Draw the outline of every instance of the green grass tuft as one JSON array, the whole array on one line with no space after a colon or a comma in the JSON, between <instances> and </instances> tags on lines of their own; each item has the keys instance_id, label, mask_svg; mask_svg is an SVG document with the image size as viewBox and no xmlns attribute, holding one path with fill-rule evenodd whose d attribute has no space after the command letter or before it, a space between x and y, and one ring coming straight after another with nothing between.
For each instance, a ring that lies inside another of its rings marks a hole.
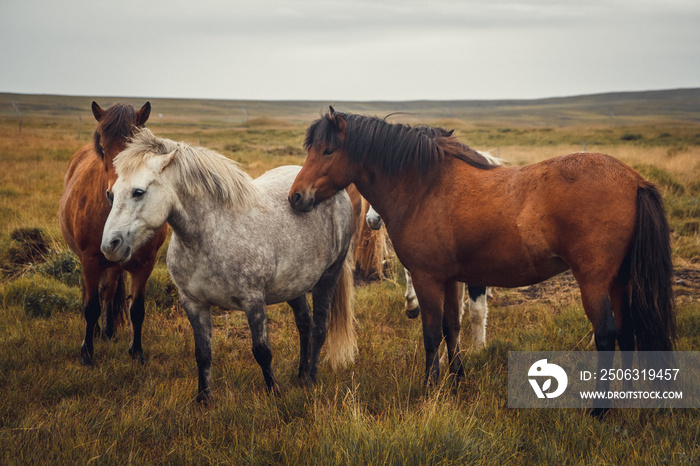
<instances>
[{"instance_id":1,"label":"green grass tuft","mask_svg":"<svg viewBox=\"0 0 700 466\"><path fill-rule=\"evenodd\" d=\"M35 276L33 277L23 277L9 282L2 289L2 298L6 305L21 305L28 316L33 317L49 317L58 312L73 311L81 308L81 294L79 290L68 286L52 278Z\"/></svg>"}]
</instances>

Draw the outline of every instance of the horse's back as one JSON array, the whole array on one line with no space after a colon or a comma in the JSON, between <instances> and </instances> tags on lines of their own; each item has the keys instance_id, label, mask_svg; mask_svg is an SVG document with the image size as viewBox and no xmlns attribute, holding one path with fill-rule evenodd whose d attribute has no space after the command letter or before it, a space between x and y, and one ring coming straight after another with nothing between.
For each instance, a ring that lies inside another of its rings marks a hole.
<instances>
[{"instance_id":1,"label":"horse's back","mask_svg":"<svg viewBox=\"0 0 700 466\"><path fill-rule=\"evenodd\" d=\"M636 208L637 190L643 179L638 173L615 158L602 154L577 153L553 158L522 169L519 178L520 198L524 200L519 217L532 228L546 224L555 229L549 233L555 237L574 231L589 235L591 230L603 227L608 230L621 229L631 230L634 223Z\"/></svg>"},{"instance_id":2,"label":"horse's back","mask_svg":"<svg viewBox=\"0 0 700 466\"><path fill-rule=\"evenodd\" d=\"M344 190L322 203L313 212L303 213L293 210L288 200L288 193L295 178L301 167L295 166L284 166L271 170L253 181L268 201L268 207L275 213L267 219L279 226L270 240L276 256L275 278L269 285L267 293L271 301L288 299L284 296L288 282L304 282L312 286L331 265L342 259L349 246L354 229L352 205L349 196Z\"/></svg>"},{"instance_id":3,"label":"horse's back","mask_svg":"<svg viewBox=\"0 0 700 466\"><path fill-rule=\"evenodd\" d=\"M618 160L603 154L577 153L558 157L522 167L500 167L485 171L459 164L461 175L453 176L451 210L442 217L450 219L451 231L443 242L451 244L460 264L460 278L469 283L499 286L523 286L546 279L570 267L575 270L587 267L604 257L606 268L618 269L632 239L635 222L637 188L643 179L639 174ZM481 272L476 276L467 275L472 268Z\"/></svg>"}]
</instances>

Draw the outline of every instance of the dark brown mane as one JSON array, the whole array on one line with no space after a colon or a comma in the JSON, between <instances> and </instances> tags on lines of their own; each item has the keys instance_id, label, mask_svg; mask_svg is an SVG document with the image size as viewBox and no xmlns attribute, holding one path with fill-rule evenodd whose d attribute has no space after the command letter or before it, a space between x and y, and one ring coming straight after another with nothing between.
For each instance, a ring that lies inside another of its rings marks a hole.
<instances>
[{"instance_id":1,"label":"dark brown mane","mask_svg":"<svg viewBox=\"0 0 700 466\"><path fill-rule=\"evenodd\" d=\"M117 103L106 109L99 121L94 134L95 151L104 158L104 153L103 149L111 146L116 143L122 143L132 136L137 125L137 112L133 106Z\"/></svg>"},{"instance_id":2,"label":"dark brown mane","mask_svg":"<svg viewBox=\"0 0 700 466\"><path fill-rule=\"evenodd\" d=\"M306 149L319 145L335 150L343 146L350 160L356 163L370 164L378 167L386 176L392 176L406 169L415 169L422 175L443 161L446 156L452 156L480 169L495 168L487 159L461 142L449 131L443 128L422 125L412 126L401 124L391 124L380 118L346 113L330 113L313 122L307 131L304 145ZM347 130L344 144L342 143L335 120L335 115L342 117L347 123Z\"/></svg>"}]
</instances>

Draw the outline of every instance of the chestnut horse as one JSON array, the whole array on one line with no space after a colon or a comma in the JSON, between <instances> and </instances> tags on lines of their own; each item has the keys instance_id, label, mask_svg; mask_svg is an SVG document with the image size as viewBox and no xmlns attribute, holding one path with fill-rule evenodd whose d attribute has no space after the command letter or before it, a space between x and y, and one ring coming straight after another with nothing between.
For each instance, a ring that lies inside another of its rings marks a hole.
<instances>
[{"instance_id":1,"label":"chestnut horse","mask_svg":"<svg viewBox=\"0 0 700 466\"><path fill-rule=\"evenodd\" d=\"M148 101L138 112L130 105L115 104L104 110L94 101L91 109L98 124L92 142L78 150L71 159L64 180L64 191L60 200L59 221L62 235L69 247L79 256L82 267L83 289L83 312L86 323L85 334L81 349L81 363L91 365L93 361L93 340L95 333L100 334L99 317L103 314L102 336L109 339L114 336L116 326L122 322L128 299L126 294L123 272L128 271L131 275L132 302L130 308L132 335L129 352L135 358L144 361L141 339L142 328L145 312L145 294L146 284L155 264L157 251L165 241L167 230L165 226L156 231L147 244L137 252L128 264L118 264L108 261L100 250L103 228L110 211L110 202L105 195L117 177L113 164L114 157L123 150L137 128L143 127L149 116L151 107Z\"/></svg>"},{"instance_id":2,"label":"chestnut horse","mask_svg":"<svg viewBox=\"0 0 700 466\"><path fill-rule=\"evenodd\" d=\"M399 260L410 270L420 304L426 357L426 381L437 381L439 374L438 349L444 334L452 373L463 377L464 371L459 354L459 321L458 281L483 286L516 287L530 285L571 269L579 285L585 312L592 324L598 351L614 351L616 339L622 351L672 350L674 346L675 322L669 230L661 198L656 188L628 166L608 155L588 153L569 154L524 167L494 166L443 128L390 124L379 118L336 112L332 109L308 128L305 140L308 156L291 189L288 200L298 211L310 211L320 202L352 183L381 215ZM599 365L605 353L599 353Z\"/></svg>"}]
</instances>

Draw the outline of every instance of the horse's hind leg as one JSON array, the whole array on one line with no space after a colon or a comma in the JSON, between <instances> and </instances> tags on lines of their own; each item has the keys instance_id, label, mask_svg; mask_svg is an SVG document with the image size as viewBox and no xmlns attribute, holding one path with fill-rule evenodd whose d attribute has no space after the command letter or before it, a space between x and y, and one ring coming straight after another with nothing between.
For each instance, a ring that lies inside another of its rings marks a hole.
<instances>
[{"instance_id":1,"label":"horse's hind leg","mask_svg":"<svg viewBox=\"0 0 700 466\"><path fill-rule=\"evenodd\" d=\"M276 394L280 395L280 388L273 374L271 365L272 359L272 355L269 343L268 332L266 305L263 299L257 300L249 300L242 303L249 325L251 331L253 348L252 349L254 357L262 369L263 374L268 390Z\"/></svg>"},{"instance_id":2,"label":"horse's hind leg","mask_svg":"<svg viewBox=\"0 0 700 466\"><path fill-rule=\"evenodd\" d=\"M198 387L197 402L201 402L205 403L211 400L211 374L212 352L211 344L212 334L212 324L210 307L204 304L195 302L189 300L180 292L180 302L185 311L193 329L195 348L195 354L198 371Z\"/></svg>"},{"instance_id":3,"label":"horse's hind leg","mask_svg":"<svg viewBox=\"0 0 700 466\"><path fill-rule=\"evenodd\" d=\"M321 349L326 340L328 329L328 319L329 311L333 297L344 263L345 255L341 255L338 261L329 268L321 277L312 290L313 310L313 323L311 331L311 341L309 359L309 377L312 382L317 382L318 363Z\"/></svg>"},{"instance_id":4,"label":"horse's hind leg","mask_svg":"<svg viewBox=\"0 0 700 466\"><path fill-rule=\"evenodd\" d=\"M598 353L597 373L601 373L603 369L612 367L614 357L615 343L618 333L617 324L613 315L612 303L610 293L611 281L595 284L579 281L581 295L585 313L593 325L596 346ZM594 401L594 407L591 413L593 417L601 418L609 409L604 401ZM596 384L596 392L608 392L610 381L598 378Z\"/></svg>"},{"instance_id":5,"label":"horse's hind leg","mask_svg":"<svg viewBox=\"0 0 700 466\"><path fill-rule=\"evenodd\" d=\"M633 352L635 348L635 340L630 313L629 298L625 286L617 281L612 284L610 295L614 314L618 330L617 335L617 339L620 350L624 352ZM624 362L625 355L622 356Z\"/></svg>"},{"instance_id":6,"label":"horse's hind leg","mask_svg":"<svg viewBox=\"0 0 700 466\"><path fill-rule=\"evenodd\" d=\"M84 338L81 348L81 363L85 365L92 365L94 353L94 335L99 327L98 323L101 311L99 295L100 274L99 260L95 259L83 260L82 266L83 270L83 313L86 323Z\"/></svg>"},{"instance_id":7,"label":"horse's hind leg","mask_svg":"<svg viewBox=\"0 0 700 466\"><path fill-rule=\"evenodd\" d=\"M417 295L421 308L421 317L423 332L424 345L426 353L426 361L425 380L426 384L437 384L440 372L438 350L442 340L443 318L443 307L445 296L445 287L442 283L434 281L430 277L423 275L413 274L413 279Z\"/></svg>"},{"instance_id":8,"label":"horse's hind leg","mask_svg":"<svg viewBox=\"0 0 700 466\"><path fill-rule=\"evenodd\" d=\"M464 378L464 371L461 359L460 350L460 336L461 320L463 309L464 284L456 282L451 282L445 285L445 292L444 311L442 320L443 326L442 330L445 336L448 356L450 373L455 374L459 378Z\"/></svg>"},{"instance_id":9,"label":"horse's hind leg","mask_svg":"<svg viewBox=\"0 0 700 466\"><path fill-rule=\"evenodd\" d=\"M470 323L471 323L472 342L473 348L477 350L481 349L485 346L486 336L486 324L488 311L487 300L487 291L486 287L478 286L468 286Z\"/></svg>"},{"instance_id":10,"label":"horse's hind leg","mask_svg":"<svg viewBox=\"0 0 700 466\"><path fill-rule=\"evenodd\" d=\"M618 328L617 337L618 345L621 352L622 362L622 368L627 369L632 367L634 357L635 339L630 313L629 298L625 286L616 280L613 284L610 293L613 311ZM625 380L623 383L623 389L628 390L632 389L632 380Z\"/></svg>"},{"instance_id":11,"label":"horse's hind leg","mask_svg":"<svg viewBox=\"0 0 700 466\"><path fill-rule=\"evenodd\" d=\"M300 343L300 349L298 379L305 380L309 378L309 351L311 324L312 326L310 308L305 294L288 302L294 313L295 322L299 333Z\"/></svg>"}]
</instances>

